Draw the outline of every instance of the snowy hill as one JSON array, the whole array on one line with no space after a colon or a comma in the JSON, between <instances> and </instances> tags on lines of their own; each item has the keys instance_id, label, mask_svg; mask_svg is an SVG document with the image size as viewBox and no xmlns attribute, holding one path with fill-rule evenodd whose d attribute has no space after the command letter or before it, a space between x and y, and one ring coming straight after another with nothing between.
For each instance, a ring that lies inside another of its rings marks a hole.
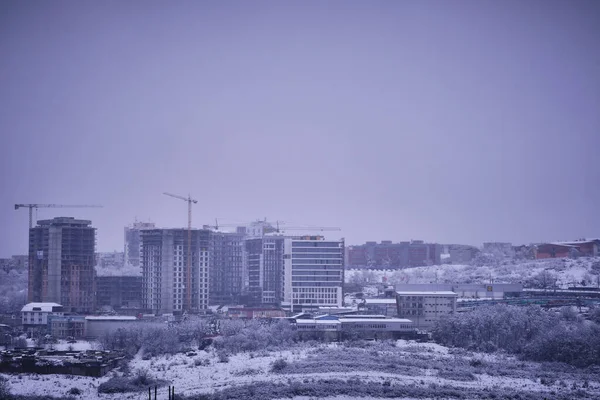
<instances>
[{"instance_id":1,"label":"snowy hill","mask_svg":"<svg viewBox=\"0 0 600 400\"><path fill-rule=\"evenodd\" d=\"M570 286L600 286L600 257L584 257L575 259L519 260L509 260L481 265L452 265L452 264L410 268L399 270L346 270L345 275L346 282L363 284L385 283L394 284L453 283L520 283L527 287L538 287L556 285L561 288L566 288Z\"/></svg>"}]
</instances>

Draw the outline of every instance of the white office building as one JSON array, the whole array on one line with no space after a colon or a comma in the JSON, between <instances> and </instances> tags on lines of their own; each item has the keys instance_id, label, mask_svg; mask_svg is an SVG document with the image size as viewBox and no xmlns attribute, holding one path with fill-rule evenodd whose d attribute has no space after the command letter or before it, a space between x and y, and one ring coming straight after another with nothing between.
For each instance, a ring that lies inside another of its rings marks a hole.
<instances>
[{"instance_id":1,"label":"white office building","mask_svg":"<svg viewBox=\"0 0 600 400\"><path fill-rule=\"evenodd\" d=\"M343 302L342 289L344 278L344 257L345 251L344 240L334 241L325 240L323 236L301 236L297 237L285 237L284 242L284 300L282 304L283 308L293 312L298 312L312 310L322 307L341 307Z\"/></svg>"}]
</instances>

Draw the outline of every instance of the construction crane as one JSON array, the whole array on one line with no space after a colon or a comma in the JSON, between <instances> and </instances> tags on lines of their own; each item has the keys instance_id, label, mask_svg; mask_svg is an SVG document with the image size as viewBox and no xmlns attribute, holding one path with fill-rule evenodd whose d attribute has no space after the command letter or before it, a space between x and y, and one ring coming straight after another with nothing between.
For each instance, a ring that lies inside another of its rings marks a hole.
<instances>
[{"instance_id":1,"label":"construction crane","mask_svg":"<svg viewBox=\"0 0 600 400\"><path fill-rule=\"evenodd\" d=\"M97 205L69 205L47 204L15 204L14 207L16 211L20 208L29 208L29 229L33 228L33 209L44 208L100 208L103 206Z\"/></svg>"},{"instance_id":2,"label":"construction crane","mask_svg":"<svg viewBox=\"0 0 600 400\"><path fill-rule=\"evenodd\" d=\"M187 247L186 280L186 308L188 312L191 310L191 293L192 289L191 280L191 242L192 234L191 236L192 213L192 204L198 203L198 201L194 199L188 194L188 198L181 196L165 192L163 194L171 197L185 201L188 203L188 242Z\"/></svg>"}]
</instances>

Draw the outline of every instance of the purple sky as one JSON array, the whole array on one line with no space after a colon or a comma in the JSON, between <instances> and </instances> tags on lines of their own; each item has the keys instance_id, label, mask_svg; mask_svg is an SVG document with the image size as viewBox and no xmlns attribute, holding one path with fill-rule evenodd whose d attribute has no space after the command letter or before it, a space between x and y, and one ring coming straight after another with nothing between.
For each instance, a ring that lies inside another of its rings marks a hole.
<instances>
[{"instance_id":1,"label":"purple sky","mask_svg":"<svg viewBox=\"0 0 600 400\"><path fill-rule=\"evenodd\" d=\"M296 225L340 226L344 231L328 233L331 238L345 237L348 244L385 239L479 244L484 241L511 241L515 243L600 236L600 2L596 1L402 1L74 2L0 2L0 165L2 179L0 193L0 257L27 252L27 209L14 211L13 203L102 204L102 209L40 209L38 219L63 215L91 219L98 230L98 251L123 250L123 227L138 218L171 228L187 224L187 204L161 194L165 191L196 197L194 226L212 222L235 223L266 217Z\"/></svg>"}]
</instances>

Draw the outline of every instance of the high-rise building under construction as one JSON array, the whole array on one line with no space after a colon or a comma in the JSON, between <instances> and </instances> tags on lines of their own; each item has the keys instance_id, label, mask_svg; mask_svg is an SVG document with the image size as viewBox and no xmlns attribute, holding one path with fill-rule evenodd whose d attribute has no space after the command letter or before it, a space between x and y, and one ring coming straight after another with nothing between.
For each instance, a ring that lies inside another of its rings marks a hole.
<instances>
[{"instance_id":1,"label":"high-rise building under construction","mask_svg":"<svg viewBox=\"0 0 600 400\"><path fill-rule=\"evenodd\" d=\"M89 220L81 220L70 217L59 217L54 219L38 221L37 226L30 229L29 236L29 275L28 298L29 302L52 302L61 304L65 311L86 313L95 311L95 249L96 231Z\"/></svg>"},{"instance_id":2,"label":"high-rise building under construction","mask_svg":"<svg viewBox=\"0 0 600 400\"><path fill-rule=\"evenodd\" d=\"M191 241L188 242L188 229L145 229L140 231L140 264L142 271L142 307L149 310L156 314L180 313L185 311L192 312L202 312L206 311L208 304L209 236L210 231L206 230L191 229ZM191 269L188 276L188 253L191 257L189 265ZM188 243L192 244L188 252Z\"/></svg>"}]
</instances>

